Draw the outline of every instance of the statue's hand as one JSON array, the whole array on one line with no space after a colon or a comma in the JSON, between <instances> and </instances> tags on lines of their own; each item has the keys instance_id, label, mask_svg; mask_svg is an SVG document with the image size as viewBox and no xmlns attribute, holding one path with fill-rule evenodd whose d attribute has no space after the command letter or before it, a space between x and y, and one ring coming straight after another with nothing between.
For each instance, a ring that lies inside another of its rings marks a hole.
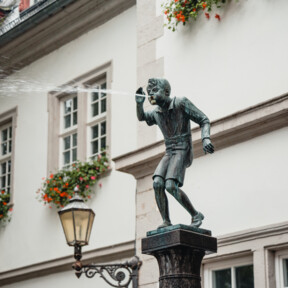
<instances>
[{"instance_id":1,"label":"statue's hand","mask_svg":"<svg viewBox=\"0 0 288 288\"><path fill-rule=\"evenodd\" d=\"M144 103L145 99L145 92L144 92L142 87L140 87L136 92L135 99L137 103ZM142 96L139 95L144 95Z\"/></svg>"},{"instance_id":2,"label":"statue's hand","mask_svg":"<svg viewBox=\"0 0 288 288\"><path fill-rule=\"evenodd\" d=\"M211 142L209 138L205 138L203 141L203 149L205 153L206 155L206 153L210 153L210 154L214 153L214 147Z\"/></svg>"}]
</instances>

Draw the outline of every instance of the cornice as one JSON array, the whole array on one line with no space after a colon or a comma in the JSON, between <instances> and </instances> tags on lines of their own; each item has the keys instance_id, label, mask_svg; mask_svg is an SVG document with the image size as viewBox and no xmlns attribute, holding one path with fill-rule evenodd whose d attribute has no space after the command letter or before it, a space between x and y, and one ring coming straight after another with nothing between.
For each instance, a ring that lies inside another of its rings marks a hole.
<instances>
[{"instance_id":1,"label":"cornice","mask_svg":"<svg viewBox=\"0 0 288 288\"><path fill-rule=\"evenodd\" d=\"M71 270L71 273L73 273L71 266L75 261L72 255L64 257L27 266L3 272L0 273L0 287L13 283L47 275L60 272L67 271ZM101 263L110 262L116 261L120 259L129 258L135 256L135 241L131 241L122 243L115 245L101 248L82 253L84 254L82 259L84 264L92 263Z\"/></svg>"},{"instance_id":2,"label":"cornice","mask_svg":"<svg viewBox=\"0 0 288 288\"><path fill-rule=\"evenodd\" d=\"M288 93L250 107L215 121L211 122L211 138L216 151L253 138L273 131L284 127L288 125ZM153 173L165 150L165 145L163 140L162 140L155 143L121 156L114 158L116 170L131 174L137 179L144 177ZM204 156L201 138L201 128L196 128L192 130L194 158L196 158Z\"/></svg>"},{"instance_id":3,"label":"cornice","mask_svg":"<svg viewBox=\"0 0 288 288\"><path fill-rule=\"evenodd\" d=\"M67 0L59 0L53 2L37 12L28 17L25 15L25 20L8 31L4 34L0 36L0 55L2 55L0 62L1 69L4 70L4 76L11 74L16 69L20 69L27 65L59 48L94 28L103 24L124 11L136 4L136 0Z\"/></svg>"},{"instance_id":4,"label":"cornice","mask_svg":"<svg viewBox=\"0 0 288 288\"><path fill-rule=\"evenodd\" d=\"M238 244L244 242L256 240L263 238L271 237L281 235L288 234L288 222L281 222L283 223L279 223L261 227L251 229L225 235L217 237L218 247L229 246L227 245Z\"/></svg>"}]
</instances>

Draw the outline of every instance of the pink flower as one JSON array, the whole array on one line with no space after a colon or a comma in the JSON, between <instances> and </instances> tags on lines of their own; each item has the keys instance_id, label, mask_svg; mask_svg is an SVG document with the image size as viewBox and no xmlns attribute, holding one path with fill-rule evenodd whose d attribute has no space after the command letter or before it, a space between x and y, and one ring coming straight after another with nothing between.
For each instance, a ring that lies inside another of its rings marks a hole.
<instances>
[{"instance_id":1,"label":"pink flower","mask_svg":"<svg viewBox=\"0 0 288 288\"><path fill-rule=\"evenodd\" d=\"M95 180L97 178L94 176L89 177L93 180Z\"/></svg>"},{"instance_id":2,"label":"pink flower","mask_svg":"<svg viewBox=\"0 0 288 288\"><path fill-rule=\"evenodd\" d=\"M99 183L99 187L102 188L102 183Z\"/></svg>"},{"instance_id":3,"label":"pink flower","mask_svg":"<svg viewBox=\"0 0 288 288\"><path fill-rule=\"evenodd\" d=\"M79 180L82 181L83 181L83 177L80 177Z\"/></svg>"},{"instance_id":4,"label":"pink flower","mask_svg":"<svg viewBox=\"0 0 288 288\"><path fill-rule=\"evenodd\" d=\"M88 185L85 186L87 190L89 187L89 185Z\"/></svg>"}]
</instances>

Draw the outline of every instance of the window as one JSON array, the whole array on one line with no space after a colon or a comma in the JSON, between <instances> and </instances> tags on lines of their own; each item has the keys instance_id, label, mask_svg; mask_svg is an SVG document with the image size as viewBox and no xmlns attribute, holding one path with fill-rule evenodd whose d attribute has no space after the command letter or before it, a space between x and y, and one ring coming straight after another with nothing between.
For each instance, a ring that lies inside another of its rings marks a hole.
<instances>
[{"instance_id":1,"label":"window","mask_svg":"<svg viewBox=\"0 0 288 288\"><path fill-rule=\"evenodd\" d=\"M71 94L59 93L51 93L48 97L49 126L48 149L48 173L56 171L63 168L68 170L75 161L88 161L93 159L109 146L110 114L110 97L105 93L106 89L110 89L111 77L111 66L108 64L100 68L88 73L77 79L73 80L71 85L84 88L86 87L93 88Z\"/></svg>"},{"instance_id":2,"label":"window","mask_svg":"<svg viewBox=\"0 0 288 288\"><path fill-rule=\"evenodd\" d=\"M253 288L254 286L253 265L247 265L243 266L235 267L230 267L225 269L219 270L215 270L211 273L213 273L213 282L212 287L215 288Z\"/></svg>"},{"instance_id":3,"label":"window","mask_svg":"<svg viewBox=\"0 0 288 288\"><path fill-rule=\"evenodd\" d=\"M66 97L61 98L61 110L60 135L61 154L59 166L63 168L69 168L73 163L77 161L77 123L78 99L77 95L73 95Z\"/></svg>"},{"instance_id":4,"label":"window","mask_svg":"<svg viewBox=\"0 0 288 288\"><path fill-rule=\"evenodd\" d=\"M10 204L12 201L13 181L13 164L14 160L15 134L16 120L17 108L9 111L1 115L0 116L0 192L9 196Z\"/></svg>"},{"instance_id":5,"label":"window","mask_svg":"<svg viewBox=\"0 0 288 288\"><path fill-rule=\"evenodd\" d=\"M106 122L107 108L107 94L100 90L106 90L107 86L106 80L102 78L102 81L98 84L95 83L92 87L99 89L99 91L93 92L88 96L90 101L88 109L89 110L88 115L91 115L88 119L88 126L90 131L88 133L89 140L87 149L88 153L87 158L93 159L101 152L106 150L107 142L107 130L106 126L107 126Z\"/></svg>"},{"instance_id":6,"label":"window","mask_svg":"<svg viewBox=\"0 0 288 288\"><path fill-rule=\"evenodd\" d=\"M7 124L9 125L3 125L5 126L0 129L1 138L0 139L1 150L0 155L1 155L0 174L0 187L1 191L6 191L9 195L10 193L11 177L11 166L12 144L12 123Z\"/></svg>"},{"instance_id":7,"label":"window","mask_svg":"<svg viewBox=\"0 0 288 288\"><path fill-rule=\"evenodd\" d=\"M205 264L204 268L204 272L205 288L254 288L254 275L253 271L252 256L251 259L249 258L234 259L230 261L227 260L223 262Z\"/></svg>"},{"instance_id":8,"label":"window","mask_svg":"<svg viewBox=\"0 0 288 288\"><path fill-rule=\"evenodd\" d=\"M275 254L275 261L276 287L279 288L288 288L288 251L286 250L284 251L280 251Z\"/></svg>"}]
</instances>

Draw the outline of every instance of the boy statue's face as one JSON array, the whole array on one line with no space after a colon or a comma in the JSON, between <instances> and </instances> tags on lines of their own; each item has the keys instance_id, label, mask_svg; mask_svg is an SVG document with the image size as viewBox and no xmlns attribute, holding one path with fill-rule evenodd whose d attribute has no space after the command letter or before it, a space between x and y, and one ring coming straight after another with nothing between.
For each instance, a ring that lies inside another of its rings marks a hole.
<instances>
[{"instance_id":1,"label":"boy statue's face","mask_svg":"<svg viewBox=\"0 0 288 288\"><path fill-rule=\"evenodd\" d=\"M153 82L149 82L147 88L147 92L149 96L148 98L149 102L153 105L157 105L161 106L165 103L166 103L168 97L167 97L165 93L165 89L158 83Z\"/></svg>"}]
</instances>

